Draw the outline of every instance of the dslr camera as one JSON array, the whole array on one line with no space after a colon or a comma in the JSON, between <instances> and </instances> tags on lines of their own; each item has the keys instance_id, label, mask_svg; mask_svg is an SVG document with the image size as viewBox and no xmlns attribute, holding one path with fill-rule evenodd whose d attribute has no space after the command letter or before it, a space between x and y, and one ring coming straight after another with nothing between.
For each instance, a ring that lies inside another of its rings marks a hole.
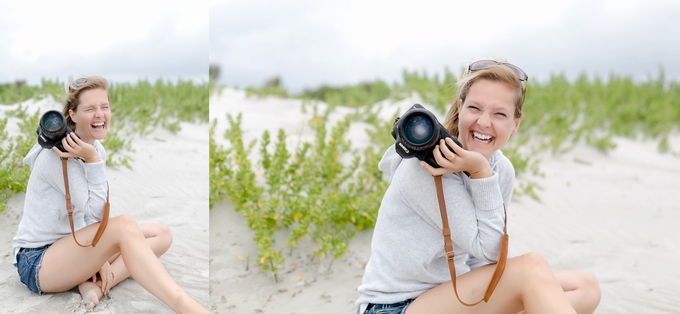
<instances>
[{"instance_id":1,"label":"dslr camera","mask_svg":"<svg viewBox=\"0 0 680 314\"><path fill-rule=\"evenodd\" d=\"M424 161L434 168L441 168L435 161L432 150L439 143L440 139L451 138L457 145L462 146L462 144L446 130L444 126L440 124L434 115L420 104L413 104L401 117L397 117L391 132L392 137L396 140L395 147L397 153L403 158L414 158ZM447 144L448 149L454 150Z\"/></svg>"},{"instance_id":2,"label":"dslr camera","mask_svg":"<svg viewBox=\"0 0 680 314\"><path fill-rule=\"evenodd\" d=\"M60 111L54 110L50 110L42 115L39 121L39 125L36 131L38 138L38 142L43 148L50 149L56 146L61 152L67 152L62 145L62 140L67 134L76 133L67 126L65 116Z\"/></svg>"}]
</instances>

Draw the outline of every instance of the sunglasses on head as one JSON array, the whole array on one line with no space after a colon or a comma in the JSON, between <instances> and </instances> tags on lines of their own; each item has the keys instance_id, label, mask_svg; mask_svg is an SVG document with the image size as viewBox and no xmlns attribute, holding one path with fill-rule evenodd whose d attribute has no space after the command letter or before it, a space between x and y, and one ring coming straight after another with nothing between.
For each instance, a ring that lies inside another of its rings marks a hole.
<instances>
[{"instance_id":1,"label":"sunglasses on head","mask_svg":"<svg viewBox=\"0 0 680 314\"><path fill-rule=\"evenodd\" d=\"M480 60L474 62L470 64L468 68L468 72L473 72L486 69L496 65L502 65L512 70L514 74L518 77L520 81L528 81L528 76L524 71L518 67L512 64L503 62L499 62L494 60Z\"/></svg>"},{"instance_id":2,"label":"sunglasses on head","mask_svg":"<svg viewBox=\"0 0 680 314\"><path fill-rule=\"evenodd\" d=\"M69 90L72 92L73 92L83 85L86 81L87 83L87 77L82 77L72 81L69 86Z\"/></svg>"}]
</instances>

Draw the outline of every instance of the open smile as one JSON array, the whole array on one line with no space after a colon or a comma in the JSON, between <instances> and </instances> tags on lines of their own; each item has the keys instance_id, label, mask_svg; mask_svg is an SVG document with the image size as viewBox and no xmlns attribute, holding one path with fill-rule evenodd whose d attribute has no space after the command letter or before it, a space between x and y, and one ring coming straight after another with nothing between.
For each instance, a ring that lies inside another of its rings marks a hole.
<instances>
[{"instance_id":1,"label":"open smile","mask_svg":"<svg viewBox=\"0 0 680 314\"><path fill-rule=\"evenodd\" d=\"M472 137L475 142L485 143L489 143L493 141L495 137L490 135L477 132L473 131L470 132L470 133Z\"/></svg>"}]
</instances>

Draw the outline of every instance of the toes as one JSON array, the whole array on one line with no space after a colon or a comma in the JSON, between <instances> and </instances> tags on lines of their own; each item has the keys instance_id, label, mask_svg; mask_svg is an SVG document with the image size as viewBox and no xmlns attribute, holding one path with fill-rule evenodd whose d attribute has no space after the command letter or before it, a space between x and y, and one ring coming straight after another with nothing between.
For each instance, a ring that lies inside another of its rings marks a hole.
<instances>
[{"instance_id":1,"label":"toes","mask_svg":"<svg viewBox=\"0 0 680 314\"><path fill-rule=\"evenodd\" d=\"M98 305L99 303L96 292L92 291L90 291L83 296L83 302L86 306L87 309L92 309Z\"/></svg>"}]
</instances>

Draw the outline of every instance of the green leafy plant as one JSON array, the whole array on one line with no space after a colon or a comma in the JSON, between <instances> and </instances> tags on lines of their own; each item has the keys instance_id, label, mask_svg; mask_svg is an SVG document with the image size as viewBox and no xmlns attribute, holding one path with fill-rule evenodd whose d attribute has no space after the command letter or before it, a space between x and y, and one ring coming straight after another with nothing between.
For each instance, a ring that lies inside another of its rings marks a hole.
<instances>
[{"instance_id":1,"label":"green leafy plant","mask_svg":"<svg viewBox=\"0 0 680 314\"><path fill-rule=\"evenodd\" d=\"M377 169L375 154L372 150L366 150L363 160L360 156L350 157L350 141L344 138L351 121L347 118L332 126L328 126L322 116L328 116L329 110L322 114L318 114L315 106L310 125L315 131L314 142L304 142L294 149L287 147L287 134L280 129L274 142L268 130L262 134L259 147L260 158L258 164L262 174L260 180L249 157L256 142L245 145L242 141L241 114L235 119L228 114L229 127L225 134L229 148L223 148L211 139L211 191L211 205L225 196L232 202L236 211L241 212L247 224L255 232L254 240L258 247L257 264L265 271L271 271L275 277L279 266L284 263L283 248L275 243L274 234L278 231L288 232L289 236L285 243L290 251L298 245L302 239L309 239L315 246L313 255L338 258L347 252L347 244L357 231L373 227L379 203L386 185L380 173L375 171L363 171L368 167ZM214 136L215 121L210 134Z\"/></svg>"}]
</instances>

